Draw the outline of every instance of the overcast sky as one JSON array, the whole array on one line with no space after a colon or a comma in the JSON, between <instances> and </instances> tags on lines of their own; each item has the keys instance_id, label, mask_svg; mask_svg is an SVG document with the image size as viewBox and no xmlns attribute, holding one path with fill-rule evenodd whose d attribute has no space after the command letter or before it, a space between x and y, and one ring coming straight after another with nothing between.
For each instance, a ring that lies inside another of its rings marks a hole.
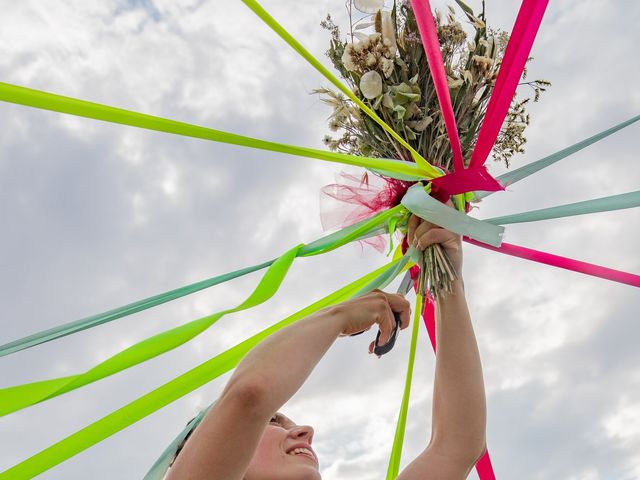
<instances>
[{"instance_id":1,"label":"overcast sky","mask_svg":"<svg viewBox=\"0 0 640 480\"><path fill-rule=\"evenodd\" d=\"M319 190L343 170L359 173L355 168L136 129L0 103L0 253L1 343L205 278L270 259L297 244L320 238ZM0 1L0 81L38 89L269 140L320 148L330 110L309 92L328 83L239 1ZM640 479L640 333L637 289L497 254L467 244L464 270L468 298L483 361L488 401L488 441L498 479ZM554 87L533 107L527 152L512 162L517 168L640 113L638 50L639 1L559 0L550 3L533 50L529 77L550 79ZM297 260L278 294L261 307L226 317L195 340L150 362L0 420L0 469L4 470L387 261L375 250L352 244L330 254ZM385 475L404 380L409 334L403 334L391 353L380 361L366 354L369 338L340 339L283 411L297 422L314 425L323 476L329 480L379 480ZM166 329L242 302L261 277L253 274L151 310L0 359L1 387L81 372L132 344ZM637 190L640 183L637 154L640 125L634 125L483 202L473 215L483 218ZM185 423L217 396L228 379L226 375L38 477L45 479L139 479ZM505 241L640 274L638 209L507 227ZM318 24L329 11L346 30L343 1L264 0L263 6L323 63L329 36ZM429 435L434 358L423 328L419 343L402 466L424 448ZM518 1L487 0L488 24L510 30L517 13ZM505 169L490 161L489 169L497 175Z\"/></svg>"}]
</instances>

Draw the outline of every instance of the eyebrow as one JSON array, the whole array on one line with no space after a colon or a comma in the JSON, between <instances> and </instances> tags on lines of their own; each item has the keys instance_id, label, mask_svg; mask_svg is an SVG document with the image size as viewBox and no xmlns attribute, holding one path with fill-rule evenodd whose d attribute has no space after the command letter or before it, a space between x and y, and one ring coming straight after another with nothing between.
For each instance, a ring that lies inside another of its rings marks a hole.
<instances>
[{"instance_id":1,"label":"eyebrow","mask_svg":"<svg viewBox=\"0 0 640 480\"><path fill-rule=\"evenodd\" d=\"M283 426L288 425L286 426L297 425L293 421L284 415L278 412L275 416L277 421L283 425Z\"/></svg>"}]
</instances>

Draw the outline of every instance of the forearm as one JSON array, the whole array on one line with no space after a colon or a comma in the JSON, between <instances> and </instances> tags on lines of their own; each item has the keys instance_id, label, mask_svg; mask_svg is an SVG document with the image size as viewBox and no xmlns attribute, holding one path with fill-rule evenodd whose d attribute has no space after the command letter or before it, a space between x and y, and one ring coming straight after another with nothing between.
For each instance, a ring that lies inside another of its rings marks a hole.
<instances>
[{"instance_id":1,"label":"forearm","mask_svg":"<svg viewBox=\"0 0 640 480\"><path fill-rule=\"evenodd\" d=\"M264 416L270 416L292 397L301 386L319 361L340 334L341 330L339 316L343 314L332 308L329 308L316 313L274 334L255 347L239 364L225 389L224 395L235 388L257 388L260 393L255 406Z\"/></svg>"},{"instance_id":2,"label":"forearm","mask_svg":"<svg viewBox=\"0 0 640 480\"><path fill-rule=\"evenodd\" d=\"M473 328L465 297L462 280L454 282L453 294L445 294L438 299L436 313L436 367L434 384L432 441L445 445L448 451L454 451L479 455L484 448L486 428L486 403L481 362Z\"/></svg>"}]
</instances>

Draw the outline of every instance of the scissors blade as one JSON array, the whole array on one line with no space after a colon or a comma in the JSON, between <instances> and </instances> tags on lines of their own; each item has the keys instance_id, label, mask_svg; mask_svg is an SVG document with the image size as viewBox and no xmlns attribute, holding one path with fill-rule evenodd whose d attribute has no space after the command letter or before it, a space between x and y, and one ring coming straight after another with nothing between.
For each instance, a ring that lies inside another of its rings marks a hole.
<instances>
[{"instance_id":1,"label":"scissors blade","mask_svg":"<svg viewBox=\"0 0 640 480\"><path fill-rule=\"evenodd\" d=\"M407 295L410 290L413 286L413 281L409 270L407 270L403 278L397 291L397 293L404 296Z\"/></svg>"}]
</instances>

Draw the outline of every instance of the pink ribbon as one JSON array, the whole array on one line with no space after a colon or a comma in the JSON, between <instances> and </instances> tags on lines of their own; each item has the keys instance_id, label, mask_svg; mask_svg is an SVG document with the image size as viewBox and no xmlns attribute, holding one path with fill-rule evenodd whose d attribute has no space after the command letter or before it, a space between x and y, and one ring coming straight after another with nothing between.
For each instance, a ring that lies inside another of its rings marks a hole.
<instances>
[{"instance_id":1,"label":"pink ribbon","mask_svg":"<svg viewBox=\"0 0 640 480\"><path fill-rule=\"evenodd\" d=\"M494 247L464 236L466 242L488 249L509 255L557 267L593 276L637 287L640 287L640 275L633 274L585 262L544 252L502 242L501 247Z\"/></svg>"},{"instance_id":2,"label":"pink ribbon","mask_svg":"<svg viewBox=\"0 0 640 480\"><path fill-rule=\"evenodd\" d=\"M485 167L481 167L462 170L431 180L432 188L432 197L439 199L446 197L445 201L451 195L473 191L495 191L504 190L503 186L489 174Z\"/></svg>"},{"instance_id":3,"label":"pink ribbon","mask_svg":"<svg viewBox=\"0 0 640 480\"><path fill-rule=\"evenodd\" d=\"M414 12L433 81L444 120L453 154L455 172L464 170L462 151L451 101L447 78L441 53L440 46L429 0L410 0Z\"/></svg>"},{"instance_id":4,"label":"pink ribbon","mask_svg":"<svg viewBox=\"0 0 640 480\"><path fill-rule=\"evenodd\" d=\"M494 145L507 113L528 57L548 3L548 0L524 0L522 4L511 35L496 81L495 87L489 102L482 126L470 162L470 168L481 166L486 160Z\"/></svg>"}]
</instances>

